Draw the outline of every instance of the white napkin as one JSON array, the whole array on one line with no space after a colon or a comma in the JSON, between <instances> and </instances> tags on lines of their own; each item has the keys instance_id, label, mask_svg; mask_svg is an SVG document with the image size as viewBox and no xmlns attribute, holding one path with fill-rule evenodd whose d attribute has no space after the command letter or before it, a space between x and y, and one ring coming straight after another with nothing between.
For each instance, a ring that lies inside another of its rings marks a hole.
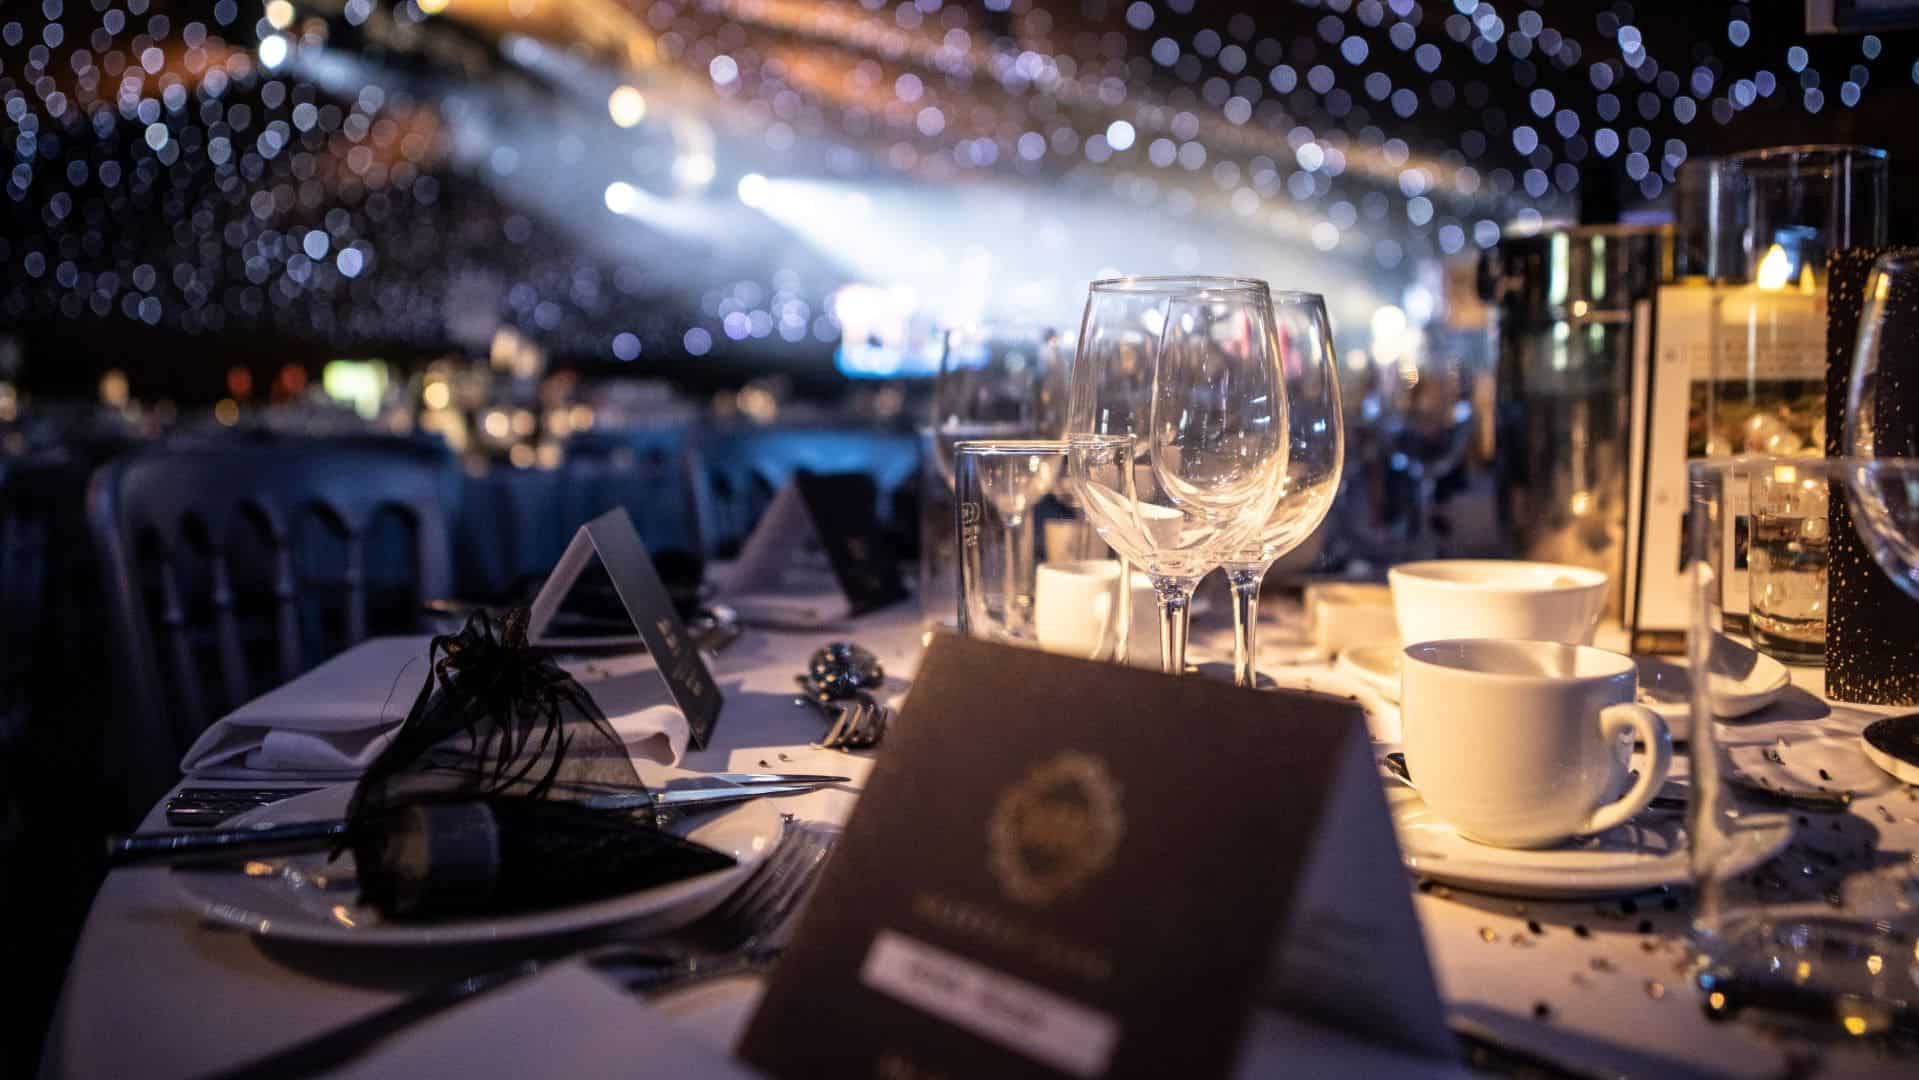
<instances>
[{"instance_id":1,"label":"white napkin","mask_svg":"<svg viewBox=\"0 0 1919 1080\"><path fill-rule=\"evenodd\" d=\"M427 636L372 638L231 712L205 730L181 760L182 773L204 778L249 777L272 774L349 778L363 771L386 746L413 703L427 675ZM589 691L633 756L671 765L679 760L688 740L688 725L646 656L639 654L563 664Z\"/></svg>"}]
</instances>

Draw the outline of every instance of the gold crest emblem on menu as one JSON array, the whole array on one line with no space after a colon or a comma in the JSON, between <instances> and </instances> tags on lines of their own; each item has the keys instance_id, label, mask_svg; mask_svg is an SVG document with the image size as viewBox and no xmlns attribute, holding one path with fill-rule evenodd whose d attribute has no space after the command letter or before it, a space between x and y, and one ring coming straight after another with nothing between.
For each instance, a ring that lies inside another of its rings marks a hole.
<instances>
[{"instance_id":1,"label":"gold crest emblem on menu","mask_svg":"<svg viewBox=\"0 0 1919 1080\"><path fill-rule=\"evenodd\" d=\"M1100 757L1069 750L1029 770L1025 777L1002 793L988 822L988 863L1004 894L1013 901L1036 906L1047 904L1111 865L1124 830L1119 787Z\"/></svg>"}]
</instances>

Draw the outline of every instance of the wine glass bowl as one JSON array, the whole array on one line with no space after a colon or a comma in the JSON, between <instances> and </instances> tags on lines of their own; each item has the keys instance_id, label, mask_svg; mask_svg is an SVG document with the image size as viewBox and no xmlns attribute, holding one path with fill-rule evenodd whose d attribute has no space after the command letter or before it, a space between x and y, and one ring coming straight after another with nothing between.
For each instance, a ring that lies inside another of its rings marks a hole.
<instances>
[{"instance_id":1,"label":"wine glass bowl","mask_svg":"<svg viewBox=\"0 0 1919 1080\"><path fill-rule=\"evenodd\" d=\"M1893 254L1879 258L1868 277L1847 394L1843 450L1852 460L1847 496L1857 534L1880 567L1905 593L1919 599L1919 256Z\"/></svg>"},{"instance_id":2,"label":"wine glass bowl","mask_svg":"<svg viewBox=\"0 0 1919 1080\"><path fill-rule=\"evenodd\" d=\"M954 445L969 440L1058 437L1064 419L1066 366L1057 333L1045 327L989 324L951 329L945 336L939 371L935 381L932 430L936 460L949 486L952 482Z\"/></svg>"}]
</instances>

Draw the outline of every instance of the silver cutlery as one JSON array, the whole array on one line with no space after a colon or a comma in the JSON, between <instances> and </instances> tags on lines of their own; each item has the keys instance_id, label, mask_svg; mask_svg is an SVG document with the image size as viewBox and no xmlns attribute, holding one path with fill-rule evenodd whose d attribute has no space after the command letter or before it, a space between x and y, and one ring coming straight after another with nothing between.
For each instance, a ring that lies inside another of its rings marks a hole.
<instances>
[{"instance_id":1,"label":"silver cutlery","mask_svg":"<svg viewBox=\"0 0 1919 1080\"><path fill-rule=\"evenodd\" d=\"M888 730L893 714L889 708L867 699L852 702L840 707L831 727L816 745L825 749L861 749L876 746Z\"/></svg>"},{"instance_id":2,"label":"silver cutlery","mask_svg":"<svg viewBox=\"0 0 1919 1080\"><path fill-rule=\"evenodd\" d=\"M274 1077L303 1077L333 1071L365 1055L387 1039L453 1007L557 964L579 959L634 993L663 993L710 979L763 970L780 952L783 934L837 842L839 829L790 819L776 848L720 906L684 931L677 942L607 944L517 964L444 984L251 1061L213 1075L221 1080L262 1080Z\"/></svg>"},{"instance_id":3,"label":"silver cutlery","mask_svg":"<svg viewBox=\"0 0 1919 1080\"><path fill-rule=\"evenodd\" d=\"M877 745L890 725L893 711L873 700L870 692L884 686L885 672L875 654L851 642L832 642L813 653L805 673L794 678L802 693L795 700L798 705L813 707L830 725L816 746L828 749L863 749Z\"/></svg>"},{"instance_id":4,"label":"silver cutlery","mask_svg":"<svg viewBox=\"0 0 1919 1080\"><path fill-rule=\"evenodd\" d=\"M320 789L313 787L262 788L234 788L188 787L180 790L166 802L165 815L170 824L180 827L208 827L217 825L237 814Z\"/></svg>"},{"instance_id":5,"label":"silver cutlery","mask_svg":"<svg viewBox=\"0 0 1919 1080\"><path fill-rule=\"evenodd\" d=\"M346 842L351 824L343 820L325 820L233 829L194 829L110 836L107 842L108 865L251 857L313 850ZM848 777L808 774L724 773L676 779L649 793L617 788L603 797L583 801L613 809L650 803L661 824L684 814L724 807L760 798L800 794L848 781Z\"/></svg>"}]
</instances>

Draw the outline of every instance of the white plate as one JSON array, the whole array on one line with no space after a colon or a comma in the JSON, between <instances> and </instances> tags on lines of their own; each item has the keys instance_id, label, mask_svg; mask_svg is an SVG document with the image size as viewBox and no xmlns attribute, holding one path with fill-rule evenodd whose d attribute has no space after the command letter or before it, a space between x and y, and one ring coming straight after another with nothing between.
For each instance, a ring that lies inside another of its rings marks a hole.
<instances>
[{"instance_id":1,"label":"white plate","mask_svg":"<svg viewBox=\"0 0 1919 1080\"><path fill-rule=\"evenodd\" d=\"M1397 703L1400 696L1400 660L1402 648L1396 643L1383 643L1348 647L1340 652L1335 663L1336 669L1347 673L1366 684L1387 701Z\"/></svg>"},{"instance_id":2,"label":"white plate","mask_svg":"<svg viewBox=\"0 0 1919 1080\"><path fill-rule=\"evenodd\" d=\"M413 947L480 943L569 933L612 923L630 923L635 933L660 933L687 924L715 906L777 843L784 825L777 806L763 798L686 821L681 835L734 857L737 865L650 889L564 908L497 918L469 918L422 925L384 922L375 910L361 906L350 853L331 865L323 853L259 860L248 867L270 866L269 873L202 871L174 874L189 904L211 921L237 926L266 937L320 944L381 947ZM240 827L332 819L343 815L353 785L341 784L254 810L232 819L229 826Z\"/></svg>"},{"instance_id":3,"label":"white plate","mask_svg":"<svg viewBox=\"0 0 1919 1080\"><path fill-rule=\"evenodd\" d=\"M1541 850L1504 849L1466 840L1428 808L1415 791L1401 784L1388 782L1386 789L1406 867L1435 881L1488 893L1543 899L1576 899L1630 894L1689 882L1690 872L1683 813L1650 811L1634 821L1596 836ZM1752 828L1737 835L1722 874L1744 873L1774 856L1791 840L1792 828L1789 815L1749 815L1741 820Z\"/></svg>"},{"instance_id":4,"label":"white plate","mask_svg":"<svg viewBox=\"0 0 1919 1080\"><path fill-rule=\"evenodd\" d=\"M1270 689L1298 690L1327 696L1352 698L1363 710L1370 737L1375 743L1396 745L1401 739L1401 723L1399 708L1376 688L1374 683L1341 669L1329 670L1322 666L1267 668L1261 675L1271 681Z\"/></svg>"}]
</instances>

